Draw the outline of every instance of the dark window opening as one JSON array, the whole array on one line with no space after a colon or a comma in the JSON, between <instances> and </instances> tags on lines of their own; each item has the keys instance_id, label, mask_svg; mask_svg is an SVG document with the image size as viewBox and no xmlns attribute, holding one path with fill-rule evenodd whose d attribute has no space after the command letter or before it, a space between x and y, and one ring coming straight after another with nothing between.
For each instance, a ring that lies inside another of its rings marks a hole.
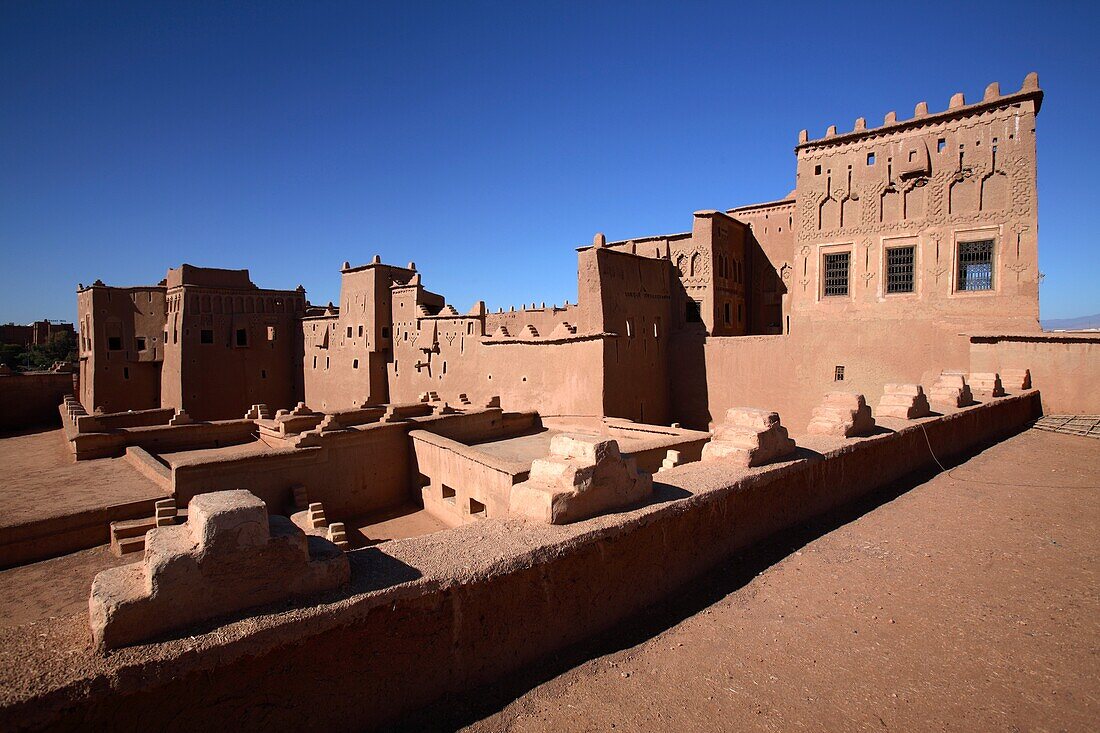
<instances>
[{"instance_id":1,"label":"dark window opening","mask_svg":"<svg viewBox=\"0 0 1100 733\"><path fill-rule=\"evenodd\" d=\"M248 345L248 338L247 329L236 329L236 345L239 347L243 347Z\"/></svg>"},{"instance_id":2,"label":"dark window opening","mask_svg":"<svg viewBox=\"0 0 1100 733\"><path fill-rule=\"evenodd\" d=\"M886 293L910 293L914 291L914 275L915 247L904 247L890 248L886 250L887 261Z\"/></svg>"},{"instance_id":3,"label":"dark window opening","mask_svg":"<svg viewBox=\"0 0 1100 733\"><path fill-rule=\"evenodd\" d=\"M814 174L816 175L820 175L821 173L821 168L820 164L815 166Z\"/></svg>"},{"instance_id":4,"label":"dark window opening","mask_svg":"<svg viewBox=\"0 0 1100 733\"><path fill-rule=\"evenodd\" d=\"M266 369L261 369L261 377L262 379L266 379L267 378L267 374Z\"/></svg>"},{"instance_id":5,"label":"dark window opening","mask_svg":"<svg viewBox=\"0 0 1100 733\"><path fill-rule=\"evenodd\" d=\"M834 372L834 381L844 381L845 377L845 367L841 365L836 365Z\"/></svg>"},{"instance_id":6,"label":"dark window opening","mask_svg":"<svg viewBox=\"0 0 1100 733\"><path fill-rule=\"evenodd\" d=\"M213 330L207 329L202 329L200 332L200 343L205 344L214 344L214 334Z\"/></svg>"},{"instance_id":7,"label":"dark window opening","mask_svg":"<svg viewBox=\"0 0 1100 733\"><path fill-rule=\"evenodd\" d=\"M118 336L111 336L107 338L108 344L108 349L114 351L118 350L122 350L122 338Z\"/></svg>"},{"instance_id":8,"label":"dark window opening","mask_svg":"<svg viewBox=\"0 0 1100 733\"><path fill-rule=\"evenodd\" d=\"M443 500L448 502L454 505L456 498L456 493L454 489L444 484L442 485L441 494Z\"/></svg>"},{"instance_id":9,"label":"dark window opening","mask_svg":"<svg viewBox=\"0 0 1100 733\"><path fill-rule=\"evenodd\" d=\"M385 339L390 338L390 328L387 326L383 326L381 329L381 337Z\"/></svg>"},{"instance_id":10,"label":"dark window opening","mask_svg":"<svg viewBox=\"0 0 1100 733\"><path fill-rule=\"evenodd\" d=\"M824 254L824 283L823 294L828 297L835 296L847 296L849 292L849 274L850 252L839 252Z\"/></svg>"},{"instance_id":11,"label":"dark window opening","mask_svg":"<svg viewBox=\"0 0 1100 733\"><path fill-rule=\"evenodd\" d=\"M124 367L123 369L123 373L124 379L129 379L129 371L128 367Z\"/></svg>"},{"instance_id":12,"label":"dark window opening","mask_svg":"<svg viewBox=\"0 0 1100 733\"><path fill-rule=\"evenodd\" d=\"M944 138L940 138L937 142L937 152L942 153L946 148L946 142Z\"/></svg>"},{"instance_id":13,"label":"dark window opening","mask_svg":"<svg viewBox=\"0 0 1100 733\"><path fill-rule=\"evenodd\" d=\"M475 499L471 498L469 500L469 513L472 515L480 514L484 514L486 509L485 505Z\"/></svg>"},{"instance_id":14,"label":"dark window opening","mask_svg":"<svg viewBox=\"0 0 1100 733\"><path fill-rule=\"evenodd\" d=\"M146 337L136 337L136 346L137 350L142 351L146 350L147 346L146 345Z\"/></svg>"},{"instance_id":15,"label":"dark window opening","mask_svg":"<svg viewBox=\"0 0 1100 733\"><path fill-rule=\"evenodd\" d=\"M354 358L353 363L353 369L358 369L359 367L359 360Z\"/></svg>"},{"instance_id":16,"label":"dark window opening","mask_svg":"<svg viewBox=\"0 0 1100 733\"><path fill-rule=\"evenodd\" d=\"M980 291L993 289L993 239L971 242L959 242L958 247L957 278L957 291Z\"/></svg>"},{"instance_id":17,"label":"dark window opening","mask_svg":"<svg viewBox=\"0 0 1100 733\"><path fill-rule=\"evenodd\" d=\"M731 317L731 303L726 303L724 308L725 322L728 326L732 322Z\"/></svg>"},{"instance_id":18,"label":"dark window opening","mask_svg":"<svg viewBox=\"0 0 1100 733\"><path fill-rule=\"evenodd\" d=\"M353 330L352 326L347 326L346 331L346 337L351 338L353 334Z\"/></svg>"},{"instance_id":19,"label":"dark window opening","mask_svg":"<svg viewBox=\"0 0 1100 733\"><path fill-rule=\"evenodd\" d=\"M685 308L685 318L688 323L702 323L703 321L701 314L701 303L690 299L686 301Z\"/></svg>"},{"instance_id":20,"label":"dark window opening","mask_svg":"<svg viewBox=\"0 0 1100 733\"><path fill-rule=\"evenodd\" d=\"M359 324L357 333L358 337L362 337L363 335L363 326Z\"/></svg>"}]
</instances>

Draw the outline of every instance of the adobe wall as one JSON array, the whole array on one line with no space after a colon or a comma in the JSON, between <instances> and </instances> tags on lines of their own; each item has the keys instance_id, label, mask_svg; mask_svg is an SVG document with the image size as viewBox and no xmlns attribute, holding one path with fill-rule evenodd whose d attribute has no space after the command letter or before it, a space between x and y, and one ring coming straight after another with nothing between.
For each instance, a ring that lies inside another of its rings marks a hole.
<instances>
[{"instance_id":1,"label":"adobe wall","mask_svg":"<svg viewBox=\"0 0 1100 733\"><path fill-rule=\"evenodd\" d=\"M796 237L792 277L792 322L809 319L811 329L823 320L883 319L924 321L957 332L980 329L1038 332L1037 206L1035 124L1042 97L1036 77L1029 75L1021 91L1001 97L998 85L990 85L983 101L967 106L961 94L953 97L946 111L929 115L927 104L919 103L911 119L899 121L892 112L880 127L869 129L861 118L852 132L838 135L834 125L823 138L808 141L804 132L797 148ZM993 240L992 288L963 291L957 264L960 242ZM914 247L913 292L889 293L886 287L886 250L899 246ZM849 252L849 291L845 296L824 293L823 261L827 254Z\"/></svg>"},{"instance_id":2,"label":"adobe wall","mask_svg":"<svg viewBox=\"0 0 1100 733\"><path fill-rule=\"evenodd\" d=\"M80 327L79 350L79 367L81 386L80 401L89 412L114 412L155 408L160 406L161 370L165 347L166 300L164 288L159 286L126 288L110 287L98 283L78 291L77 304Z\"/></svg>"},{"instance_id":3,"label":"adobe wall","mask_svg":"<svg viewBox=\"0 0 1100 733\"><path fill-rule=\"evenodd\" d=\"M912 471L933 466L923 429L912 425L897 432L860 440L815 444L821 455L763 468L741 470L697 462L662 473L653 504L571 525L547 526L510 521L486 522L352 552L352 587L309 605L256 616L203 633L96 657L85 642L71 638L70 619L40 621L33 634L12 635L9 647L13 661L32 660L38 647L72 650L59 674L44 676L13 670L25 684L0 703L0 726L12 730L155 726L181 730L222 725L229 718L250 729L293 726L342 729L380 727L447 694L467 693L611 627L678 588L750 544L867 493ZM1037 395L1029 393L924 422L928 439L942 461L1018 431L1038 414Z\"/></svg>"},{"instance_id":4,"label":"adobe wall","mask_svg":"<svg viewBox=\"0 0 1100 733\"><path fill-rule=\"evenodd\" d=\"M599 284L599 299L591 307L582 299L582 306L599 308L591 317L595 320L593 327L611 335L605 340L601 372L594 372L604 383L602 412L592 413L625 418L641 422L668 423L668 361L667 348L671 317L673 268L668 260L650 258L597 247L579 254L581 280L592 278Z\"/></svg>"},{"instance_id":5,"label":"adobe wall","mask_svg":"<svg viewBox=\"0 0 1100 733\"><path fill-rule=\"evenodd\" d=\"M887 383L919 383L929 388L941 370L969 371L969 340L950 331L914 321L885 319L872 321L828 321L815 323L812 328L800 328L789 336L709 337L702 341L682 339L682 347L673 346L673 403L678 408L673 417L686 426L701 429L724 415L726 409L736 406L747 406L779 411L788 429L796 435L804 431L813 410L827 392L838 390L863 393L870 404L876 404ZM835 381L836 366L844 366L844 381Z\"/></svg>"},{"instance_id":6,"label":"adobe wall","mask_svg":"<svg viewBox=\"0 0 1100 733\"><path fill-rule=\"evenodd\" d=\"M196 420L234 419L243 416L252 404L265 403L273 409L291 408L302 396L302 329L299 320L305 309L304 289L289 291L258 289L248 280L248 270L233 271L187 266L169 270L167 298L167 346L164 356L160 405L184 410Z\"/></svg>"},{"instance_id":7,"label":"adobe wall","mask_svg":"<svg viewBox=\"0 0 1100 733\"><path fill-rule=\"evenodd\" d=\"M246 489L265 501L273 513L285 513L292 499L292 487L299 484L306 487L310 501L323 503L329 521L342 521L408 501L413 495L409 431L421 428L458 440L473 440L499 433L503 418L499 408L474 412L414 419L395 423L376 423L323 435L318 446L281 450L254 456L196 458L173 468L173 485L177 503L184 504L197 494L221 490Z\"/></svg>"},{"instance_id":8,"label":"adobe wall","mask_svg":"<svg viewBox=\"0 0 1100 733\"><path fill-rule=\"evenodd\" d=\"M416 401L422 392L435 391L445 401L457 404L460 392L466 394L473 405L485 405L492 397L499 396L501 406L508 411L536 411L549 415L599 415L603 405L603 337L572 336L565 339L541 343L519 339L485 342L459 334L451 343L444 337L439 341L440 352L432 355L433 367L431 373L426 366L418 372L414 365L424 357L411 350L400 351L398 360L389 366L391 371L390 393L392 402ZM448 328L445 324L440 331L445 334Z\"/></svg>"},{"instance_id":9,"label":"adobe wall","mask_svg":"<svg viewBox=\"0 0 1100 733\"><path fill-rule=\"evenodd\" d=\"M728 215L749 226L746 242L746 256L749 271L750 313L747 332L754 334L777 334L786 332L790 311L789 289L794 258L794 227L795 199L790 199L741 207L727 211Z\"/></svg>"},{"instance_id":10,"label":"adobe wall","mask_svg":"<svg viewBox=\"0 0 1100 733\"><path fill-rule=\"evenodd\" d=\"M254 421L241 419L227 421L201 422L178 426L162 425L117 429L104 433L81 433L69 436L77 460L91 459L122 455L128 447L137 446L154 453L177 450L189 450L241 444L252 440L256 427Z\"/></svg>"},{"instance_id":11,"label":"adobe wall","mask_svg":"<svg viewBox=\"0 0 1100 733\"><path fill-rule=\"evenodd\" d=\"M8 375L0 375L0 432L20 430L34 427L59 425L58 407L66 395L74 394L74 375L70 373L50 373L15 373Z\"/></svg>"},{"instance_id":12,"label":"adobe wall","mask_svg":"<svg viewBox=\"0 0 1100 733\"><path fill-rule=\"evenodd\" d=\"M424 431L411 431L414 467L424 506L430 513L452 526L477 520L479 516L472 515L470 499L478 501L483 507L480 517L496 518L508 516L510 491L513 484L526 478L530 465L503 460L460 442ZM448 489L454 493L450 496L444 495Z\"/></svg>"},{"instance_id":13,"label":"adobe wall","mask_svg":"<svg viewBox=\"0 0 1100 733\"><path fill-rule=\"evenodd\" d=\"M1033 388L1041 390L1043 410L1046 414L1100 415L1100 333L1047 333L1035 335L975 335L970 337L970 372L1000 372L1007 369L1030 369Z\"/></svg>"}]
</instances>

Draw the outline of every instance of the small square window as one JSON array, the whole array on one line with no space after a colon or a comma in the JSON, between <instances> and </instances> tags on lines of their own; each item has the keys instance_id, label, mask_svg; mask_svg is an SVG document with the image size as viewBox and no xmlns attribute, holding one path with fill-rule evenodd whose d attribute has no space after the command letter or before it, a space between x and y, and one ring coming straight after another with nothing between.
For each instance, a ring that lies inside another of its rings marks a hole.
<instances>
[{"instance_id":1,"label":"small square window","mask_svg":"<svg viewBox=\"0 0 1100 733\"><path fill-rule=\"evenodd\" d=\"M980 291L993 289L993 239L969 242L962 242L958 243L957 262L957 274L956 291Z\"/></svg>"},{"instance_id":2,"label":"small square window","mask_svg":"<svg viewBox=\"0 0 1100 733\"><path fill-rule=\"evenodd\" d=\"M876 156L874 152L868 152L866 159L866 163L869 167L875 165Z\"/></svg>"},{"instance_id":3,"label":"small square window","mask_svg":"<svg viewBox=\"0 0 1100 733\"><path fill-rule=\"evenodd\" d=\"M109 336L107 340L108 342L108 349L113 351L122 350L122 338L119 336Z\"/></svg>"},{"instance_id":4,"label":"small square window","mask_svg":"<svg viewBox=\"0 0 1100 733\"><path fill-rule=\"evenodd\" d=\"M940 138L937 142L937 152L942 154L946 148L946 142L944 138Z\"/></svg>"},{"instance_id":5,"label":"small square window","mask_svg":"<svg viewBox=\"0 0 1100 733\"><path fill-rule=\"evenodd\" d=\"M485 504L470 497L469 502L469 513L472 515L484 515L486 510Z\"/></svg>"},{"instance_id":6,"label":"small square window","mask_svg":"<svg viewBox=\"0 0 1100 733\"><path fill-rule=\"evenodd\" d=\"M209 329L202 329L200 332L200 343L205 344L214 344L214 334L213 330Z\"/></svg>"},{"instance_id":7,"label":"small square window","mask_svg":"<svg viewBox=\"0 0 1100 733\"><path fill-rule=\"evenodd\" d=\"M825 297L840 296L847 296L849 292L849 274L850 252L837 252L824 254L824 282L823 293Z\"/></svg>"},{"instance_id":8,"label":"small square window","mask_svg":"<svg viewBox=\"0 0 1100 733\"><path fill-rule=\"evenodd\" d=\"M890 248L886 249L887 261L886 293L910 293L914 291L914 280L915 246Z\"/></svg>"},{"instance_id":9,"label":"small square window","mask_svg":"<svg viewBox=\"0 0 1100 733\"><path fill-rule=\"evenodd\" d=\"M353 327L351 326L347 326L346 331L346 336L347 338L351 338L353 334Z\"/></svg>"},{"instance_id":10,"label":"small square window","mask_svg":"<svg viewBox=\"0 0 1100 733\"><path fill-rule=\"evenodd\" d=\"M836 365L834 372L834 381L844 381L845 377L845 367L841 365Z\"/></svg>"},{"instance_id":11,"label":"small square window","mask_svg":"<svg viewBox=\"0 0 1100 733\"><path fill-rule=\"evenodd\" d=\"M449 503L454 504L456 499L456 491L452 488L444 484L441 488L441 498Z\"/></svg>"},{"instance_id":12,"label":"small square window","mask_svg":"<svg viewBox=\"0 0 1100 733\"><path fill-rule=\"evenodd\" d=\"M820 175L821 173L821 165L816 165L815 167L814 174L816 175Z\"/></svg>"},{"instance_id":13,"label":"small square window","mask_svg":"<svg viewBox=\"0 0 1100 733\"><path fill-rule=\"evenodd\" d=\"M685 305L685 318L687 323L701 323L703 322L701 314L701 304L697 301L688 298Z\"/></svg>"},{"instance_id":14,"label":"small square window","mask_svg":"<svg viewBox=\"0 0 1100 733\"><path fill-rule=\"evenodd\" d=\"M236 345L239 347L244 347L248 346L248 334L247 329L237 329L235 337L236 341Z\"/></svg>"},{"instance_id":15,"label":"small square window","mask_svg":"<svg viewBox=\"0 0 1100 733\"><path fill-rule=\"evenodd\" d=\"M138 351L142 351L146 350L146 337L136 337L136 347Z\"/></svg>"},{"instance_id":16,"label":"small square window","mask_svg":"<svg viewBox=\"0 0 1100 733\"><path fill-rule=\"evenodd\" d=\"M381 337L384 339L390 339L390 328L387 326L383 326L381 329Z\"/></svg>"}]
</instances>

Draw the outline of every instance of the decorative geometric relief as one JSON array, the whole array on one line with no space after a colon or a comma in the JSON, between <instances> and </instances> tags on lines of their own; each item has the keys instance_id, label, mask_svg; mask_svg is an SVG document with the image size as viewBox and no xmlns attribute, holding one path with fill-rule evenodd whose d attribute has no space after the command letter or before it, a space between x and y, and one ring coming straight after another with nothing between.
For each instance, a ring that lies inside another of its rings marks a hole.
<instances>
[{"instance_id":1,"label":"decorative geometric relief","mask_svg":"<svg viewBox=\"0 0 1100 733\"><path fill-rule=\"evenodd\" d=\"M995 171L983 178L981 184L981 198L980 207L982 211L998 210L1006 208L1008 204L1008 193L1009 185L1007 175L1000 171Z\"/></svg>"},{"instance_id":2,"label":"decorative geometric relief","mask_svg":"<svg viewBox=\"0 0 1100 733\"><path fill-rule=\"evenodd\" d=\"M967 170L953 181L950 188L949 203L949 213L953 216L975 212L979 211L980 203L980 180Z\"/></svg>"}]
</instances>

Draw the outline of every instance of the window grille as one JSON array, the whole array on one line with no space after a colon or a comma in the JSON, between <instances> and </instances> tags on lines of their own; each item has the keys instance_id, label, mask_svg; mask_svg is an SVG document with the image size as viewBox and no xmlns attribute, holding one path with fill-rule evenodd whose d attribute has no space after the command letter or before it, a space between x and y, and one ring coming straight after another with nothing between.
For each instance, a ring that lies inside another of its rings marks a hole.
<instances>
[{"instance_id":1,"label":"window grille","mask_svg":"<svg viewBox=\"0 0 1100 733\"><path fill-rule=\"evenodd\" d=\"M844 381L845 375L845 367L841 365L836 365L834 373L834 381Z\"/></svg>"},{"instance_id":2,"label":"window grille","mask_svg":"<svg viewBox=\"0 0 1100 733\"><path fill-rule=\"evenodd\" d=\"M850 252L839 252L837 253L829 253L824 255L824 269L825 273L824 286L824 296L847 296L849 292L849 272Z\"/></svg>"},{"instance_id":3,"label":"window grille","mask_svg":"<svg viewBox=\"0 0 1100 733\"><path fill-rule=\"evenodd\" d=\"M886 293L910 293L914 291L914 279L915 247L908 247L887 248L887 270Z\"/></svg>"},{"instance_id":4,"label":"window grille","mask_svg":"<svg viewBox=\"0 0 1100 733\"><path fill-rule=\"evenodd\" d=\"M958 247L957 278L957 291L964 291L993 290L993 240L983 240L971 242L959 242Z\"/></svg>"}]
</instances>

